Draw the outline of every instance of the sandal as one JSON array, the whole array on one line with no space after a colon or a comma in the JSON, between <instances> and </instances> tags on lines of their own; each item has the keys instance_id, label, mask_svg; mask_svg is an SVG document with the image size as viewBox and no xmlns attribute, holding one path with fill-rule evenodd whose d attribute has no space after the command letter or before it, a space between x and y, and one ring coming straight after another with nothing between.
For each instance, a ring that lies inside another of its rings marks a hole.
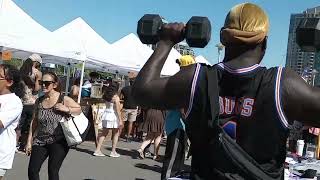
<instances>
[{"instance_id":1,"label":"sandal","mask_svg":"<svg viewBox=\"0 0 320 180\"><path fill-rule=\"evenodd\" d=\"M137 150L139 154L139 157L142 159L144 159L144 154L142 149L141 148Z\"/></svg>"}]
</instances>

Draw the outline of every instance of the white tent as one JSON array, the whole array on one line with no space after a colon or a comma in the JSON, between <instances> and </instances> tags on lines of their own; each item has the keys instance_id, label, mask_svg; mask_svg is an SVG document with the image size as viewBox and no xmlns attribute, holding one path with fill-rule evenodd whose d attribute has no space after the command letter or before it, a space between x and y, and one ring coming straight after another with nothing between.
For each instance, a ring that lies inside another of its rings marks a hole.
<instances>
[{"instance_id":1,"label":"white tent","mask_svg":"<svg viewBox=\"0 0 320 180\"><path fill-rule=\"evenodd\" d=\"M83 52L78 46L76 42L69 39L62 39L58 37L52 35L52 33L38 23L27 14L21 9L11 0L0 0L0 46L2 47L1 51L10 50L12 53L13 57L24 59L32 53L38 53L45 57L44 60L47 58L54 62L58 59L62 63L68 59L82 59ZM64 41L73 42L65 46Z\"/></svg>"},{"instance_id":2,"label":"white tent","mask_svg":"<svg viewBox=\"0 0 320 180\"><path fill-rule=\"evenodd\" d=\"M110 49L104 53L109 53L104 57L109 57L113 62L115 64L118 66L126 67L133 70L139 71L143 66L149 58L153 52L153 51L148 45L142 44L138 37L132 33L124 37L112 44ZM179 68L175 62L175 60L181 56L175 49L172 49L161 73L163 75L172 75L179 71Z\"/></svg>"},{"instance_id":3,"label":"white tent","mask_svg":"<svg viewBox=\"0 0 320 180\"><path fill-rule=\"evenodd\" d=\"M38 23L31 17L20 8L11 0L0 0L0 43L1 51L10 51L13 57L23 59L27 58L31 53L36 53L40 54L43 58L44 62L52 62L56 64L62 64L66 65L73 60L84 60L85 55L80 43L74 40L69 37L67 38L61 37L54 35L49 31Z\"/></svg>"},{"instance_id":4,"label":"white tent","mask_svg":"<svg viewBox=\"0 0 320 180\"><path fill-rule=\"evenodd\" d=\"M203 63L209 65L211 65L211 63L210 63L201 55L200 55L195 58L195 59L197 63Z\"/></svg>"},{"instance_id":5,"label":"white tent","mask_svg":"<svg viewBox=\"0 0 320 180\"><path fill-rule=\"evenodd\" d=\"M86 56L86 60L91 60L94 62L99 61L100 54L110 47L110 44L106 41L98 34L80 17L63 26L53 32L53 34L62 37L72 37L80 42L85 52Z\"/></svg>"},{"instance_id":6,"label":"white tent","mask_svg":"<svg viewBox=\"0 0 320 180\"><path fill-rule=\"evenodd\" d=\"M2 46L6 46L6 43L10 43L12 40L16 40L16 37L34 36L40 33L51 32L39 24L34 20L14 3L12 0L1 0L0 3L0 30L1 40L0 45Z\"/></svg>"},{"instance_id":7,"label":"white tent","mask_svg":"<svg viewBox=\"0 0 320 180\"><path fill-rule=\"evenodd\" d=\"M130 33L130 34L113 43L110 48L106 53L105 57L110 58L113 62L115 64L119 66L125 66L134 68L139 69L143 66L144 62L149 58L153 51L151 48L146 45L142 44L140 41L134 34Z\"/></svg>"}]
</instances>

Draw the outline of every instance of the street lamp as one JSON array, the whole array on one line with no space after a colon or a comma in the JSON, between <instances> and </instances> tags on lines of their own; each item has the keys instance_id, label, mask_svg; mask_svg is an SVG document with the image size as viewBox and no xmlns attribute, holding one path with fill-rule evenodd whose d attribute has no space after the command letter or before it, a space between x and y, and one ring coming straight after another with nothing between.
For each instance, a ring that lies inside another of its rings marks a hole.
<instances>
[{"instance_id":1,"label":"street lamp","mask_svg":"<svg viewBox=\"0 0 320 180\"><path fill-rule=\"evenodd\" d=\"M225 46L221 43L220 43L216 44L216 45L218 52L218 64L220 61L220 56L221 52L224 48Z\"/></svg>"},{"instance_id":2,"label":"street lamp","mask_svg":"<svg viewBox=\"0 0 320 180\"><path fill-rule=\"evenodd\" d=\"M314 86L315 78L316 74L320 73L315 69L313 69L311 73L312 75L312 86Z\"/></svg>"}]
</instances>

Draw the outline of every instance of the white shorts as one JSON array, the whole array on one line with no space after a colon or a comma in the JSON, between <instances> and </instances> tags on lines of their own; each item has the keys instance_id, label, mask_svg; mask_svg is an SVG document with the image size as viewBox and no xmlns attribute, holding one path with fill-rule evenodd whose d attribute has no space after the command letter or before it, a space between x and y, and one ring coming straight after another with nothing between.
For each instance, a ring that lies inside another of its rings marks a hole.
<instances>
[{"instance_id":1,"label":"white shorts","mask_svg":"<svg viewBox=\"0 0 320 180\"><path fill-rule=\"evenodd\" d=\"M102 120L102 127L104 128L111 129L115 129L119 128L119 122L117 121L112 121Z\"/></svg>"},{"instance_id":2,"label":"white shorts","mask_svg":"<svg viewBox=\"0 0 320 180\"><path fill-rule=\"evenodd\" d=\"M6 173L7 169L1 169L0 167L0 177L3 177Z\"/></svg>"}]
</instances>

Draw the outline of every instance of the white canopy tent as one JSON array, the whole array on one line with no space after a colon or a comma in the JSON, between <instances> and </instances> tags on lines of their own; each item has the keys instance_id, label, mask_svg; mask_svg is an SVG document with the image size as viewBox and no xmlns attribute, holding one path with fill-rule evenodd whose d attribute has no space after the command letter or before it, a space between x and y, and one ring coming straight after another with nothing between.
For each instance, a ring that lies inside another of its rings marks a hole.
<instances>
[{"instance_id":1,"label":"white canopy tent","mask_svg":"<svg viewBox=\"0 0 320 180\"><path fill-rule=\"evenodd\" d=\"M51 62L57 64L62 64L66 65L70 62L75 61L81 61L85 60L85 55L80 43L75 40L70 38L61 37L54 35L49 31L38 23L31 17L20 8L11 0L0 0L0 43L1 51L9 51L12 53L12 57L16 58L25 59L32 53L36 53L40 54L43 58L43 62Z\"/></svg>"},{"instance_id":2,"label":"white canopy tent","mask_svg":"<svg viewBox=\"0 0 320 180\"><path fill-rule=\"evenodd\" d=\"M39 24L20 8L11 0L0 0L0 45L2 51L9 50L12 52L13 57L23 59L27 58L31 53L38 53L45 57L44 60L49 59L52 61L60 60L62 64L64 62L68 59L73 59L82 60L83 53L77 42L69 38L63 39L53 35L51 32ZM72 42L66 45L65 41Z\"/></svg>"},{"instance_id":3,"label":"white canopy tent","mask_svg":"<svg viewBox=\"0 0 320 180\"><path fill-rule=\"evenodd\" d=\"M111 45L111 48L104 52L106 54L101 58L105 61L112 61L116 68L119 67L125 67L132 70L139 71L143 66L149 58L153 52L153 51L148 45L142 44L138 37L132 33L122 38ZM172 49L161 73L163 75L172 75L179 71L179 68L175 62L175 60L181 56L175 49ZM110 58L106 60L105 58Z\"/></svg>"},{"instance_id":4,"label":"white canopy tent","mask_svg":"<svg viewBox=\"0 0 320 180\"><path fill-rule=\"evenodd\" d=\"M111 45L106 41L89 26L81 17L76 19L56 30L52 33L61 37L72 37L80 41L83 47L84 51L86 55L85 60L85 68L95 69L100 71L109 72L116 74L127 75L129 71L136 71L136 69L131 67L126 67L127 63L117 63L120 61L110 58L110 54L107 52L110 52ZM82 78L81 83L82 85L83 80Z\"/></svg>"},{"instance_id":5,"label":"white canopy tent","mask_svg":"<svg viewBox=\"0 0 320 180\"><path fill-rule=\"evenodd\" d=\"M106 41L98 34L80 17L78 17L78 18L61 27L53 32L53 34L57 36L66 38L71 37L76 40L81 44L83 50L85 51L87 64L90 64L90 62L97 63L101 63L101 65L104 65L102 61L98 58L96 58L101 56L102 55L98 55L110 48L110 44ZM110 65L112 63L106 63L107 65L109 64Z\"/></svg>"}]
</instances>

